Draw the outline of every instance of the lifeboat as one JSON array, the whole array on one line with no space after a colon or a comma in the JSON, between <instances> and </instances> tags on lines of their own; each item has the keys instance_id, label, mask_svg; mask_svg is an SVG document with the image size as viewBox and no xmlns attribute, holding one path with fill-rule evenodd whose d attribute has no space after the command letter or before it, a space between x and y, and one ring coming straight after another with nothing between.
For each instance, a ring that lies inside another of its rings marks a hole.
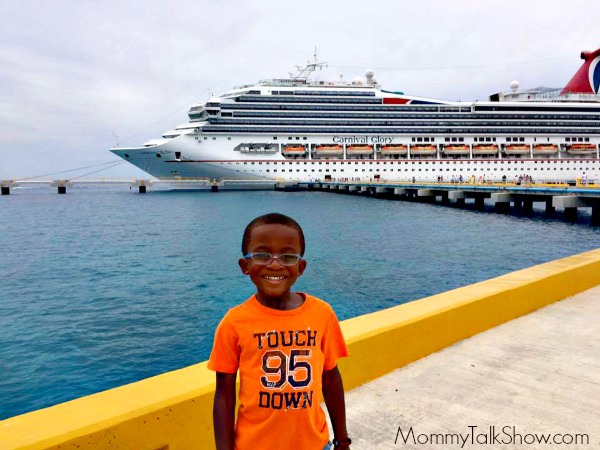
<instances>
[{"instance_id":1,"label":"lifeboat","mask_svg":"<svg viewBox=\"0 0 600 450\"><path fill-rule=\"evenodd\" d=\"M504 151L506 154L519 155L529 155L531 150L531 149L530 145L526 144L511 144L513 145L508 145L506 146Z\"/></svg>"},{"instance_id":2,"label":"lifeboat","mask_svg":"<svg viewBox=\"0 0 600 450\"><path fill-rule=\"evenodd\" d=\"M446 145L443 149L444 153L448 155L469 155L470 151L470 149L469 145L463 144L459 144L461 145Z\"/></svg>"},{"instance_id":3,"label":"lifeboat","mask_svg":"<svg viewBox=\"0 0 600 450\"><path fill-rule=\"evenodd\" d=\"M476 145L473 145L473 154L476 155L493 155L498 153L498 145L496 144L480 144Z\"/></svg>"},{"instance_id":4,"label":"lifeboat","mask_svg":"<svg viewBox=\"0 0 600 450\"><path fill-rule=\"evenodd\" d=\"M343 156L343 148L341 145L329 144L325 144L316 146L316 154L320 156Z\"/></svg>"},{"instance_id":5,"label":"lifeboat","mask_svg":"<svg viewBox=\"0 0 600 450\"><path fill-rule=\"evenodd\" d=\"M403 155L407 154L408 150L408 146L404 144L391 144L387 145L383 145L381 148L381 154L384 155Z\"/></svg>"},{"instance_id":6,"label":"lifeboat","mask_svg":"<svg viewBox=\"0 0 600 450\"><path fill-rule=\"evenodd\" d=\"M549 155L556 154L558 151L558 145L554 144L537 144L533 146L533 154L536 155Z\"/></svg>"},{"instance_id":7,"label":"lifeboat","mask_svg":"<svg viewBox=\"0 0 600 450\"><path fill-rule=\"evenodd\" d=\"M410 149L411 155L436 155L437 151L437 149L435 145L411 145Z\"/></svg>"},{"instance_id":8,"label":"lifeboat","mask_svg":"<svg viewBox=\"0 0 600 450\"><path fill-rule=\"evenodd\" d=\"M575 155L593 155L597 153L597 149L596 144L586 143L580 144L573 144L567 147L567 153Z\"/></svg>"},{"instance_id":9,"label":"lifeboat","mask_svg":"<svg viewBox=\"0 0 600 450\"><path fill-rule=\"evenodd\" d=\"M347 147L347 154L350 155L368 155L372 154L373 150L373 146L371 145L351 145Z\"/></svg>"},{"instance_id":10,"label":"lifeboat","mask_svg":"<svg viewBox=\"0 0 600 450\"><path fill-rule=\"evenodd\" d=\"M305 154L306 152L306 148L302 145L286 145L288 146L284 146L283 153L284 155L291 156L301 156Z\"/></svg>"}]
</instances>

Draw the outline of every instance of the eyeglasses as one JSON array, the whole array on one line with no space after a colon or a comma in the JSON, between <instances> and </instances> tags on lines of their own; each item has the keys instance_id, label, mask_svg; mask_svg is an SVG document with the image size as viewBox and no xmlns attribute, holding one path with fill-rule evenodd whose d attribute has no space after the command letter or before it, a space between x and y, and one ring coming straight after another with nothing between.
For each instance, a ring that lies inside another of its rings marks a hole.
<instances>
[{"instance_id":1,"label":"eyeglasses","mask_svg":"<svg viewBox=\"0 0 600 450\"><path fill-rule=\"evenodd\" d=\"M251 252L243 256L251 259L256 263L262 265L267 265L271 263L274 259L278 259L279 263L285 266L292 266L296 264L303 259L301 255L297 254L281 254L277 255L269 253L261 252Z\"/></svg>"}]
</instances>

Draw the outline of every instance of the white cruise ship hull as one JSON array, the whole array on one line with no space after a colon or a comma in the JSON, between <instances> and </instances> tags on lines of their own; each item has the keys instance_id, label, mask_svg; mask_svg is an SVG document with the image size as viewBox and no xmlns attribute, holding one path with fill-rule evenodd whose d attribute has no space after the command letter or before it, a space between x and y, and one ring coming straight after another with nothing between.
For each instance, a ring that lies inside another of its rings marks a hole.
<instances>
[{"instance_id":1,"label":"white cruise ship hull","mask_svg":"<svg viewBox=\"0 0 600 450\"><path fill-rule=\"evenodd\" d=\"M434 157L406 159L388 159L384 157L377 159L309 159L313 155L300 159L287 159L279 149L271 153L259 154L246 154L233 150L236 146L257 137L218 137L214 140L196 140L194 135L184 135L154 147L116 148L110 151L158 179L263 180L296 181L318 181L347 179L368 181L375 179L404 181L414 179L426 182L438 181L439 176L448 181L453 177L467 181L472 178L501 181L504 176L509 181L526 174L536 181L557 182L572 182L585 176L589 180L600 180L600 163L597 154L583 158L568 154L564 151L554 157L526 157L512 158L501 155L483 159L474 158L440 158ZM320 135L319 144L328 138Z\"/></svg>"},{"instance_id":2,"label":"white cruise ship hull","mask_svg":"<svg viewBox=\"0 0 600 450\"><path fill-rule=\"evenodd\" d=\"M560 94L551 90L536 93L530 91L492 95L489 102L452 102L411 96L381 89L371 70L366 73L366 83L359 78L351 83L311 81L306 74L326 65L316 61L305 66L298 75L288 79L265 80L253 85L243 86L203 103L194 104L188 113L190 121L137 148L113 148L113 153L159 179L262 180L301 181L358 180L436 181L443 179L510 181L525 176L536 181L573 182L578 178L600 181L600 50L582 53L583 65Z\"/></svg>"}]
</instances>

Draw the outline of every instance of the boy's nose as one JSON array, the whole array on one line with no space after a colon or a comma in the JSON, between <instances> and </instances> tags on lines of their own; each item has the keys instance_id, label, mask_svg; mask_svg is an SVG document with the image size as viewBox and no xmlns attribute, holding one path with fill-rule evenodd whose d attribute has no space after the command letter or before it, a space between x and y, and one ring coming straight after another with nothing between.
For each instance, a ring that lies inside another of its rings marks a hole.
<instances>
[{"instance_id":1,"label":"boy's nose","mask_svg":"<svg viewBox=\"0 0 600 450\"><path fill-rule=\"evenodd\" d=\"M273 256L268 266L269 267L276 265L276 267L283 267L283 265L280 261L278 255L273 255Z\"/></svg>"}]
</instances>

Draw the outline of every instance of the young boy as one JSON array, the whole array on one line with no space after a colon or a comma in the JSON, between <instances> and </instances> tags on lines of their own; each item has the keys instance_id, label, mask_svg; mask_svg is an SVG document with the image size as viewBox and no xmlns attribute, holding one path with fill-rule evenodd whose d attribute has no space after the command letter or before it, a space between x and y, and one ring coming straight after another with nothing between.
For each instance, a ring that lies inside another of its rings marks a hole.
<instances>
[{"instance_id":1,"label":"young boy","mask_svg":"<svg viewBox=\"0 0 600 450\"><path fill-rule=\"evenodd\" d=\"M331 449L325 415L320 405L322 392L331 420L334 432L333 446L337 450L348 450L351 441L347 436L343 384L336 362L338 358L347 356L348 352L335 314L328 304L305 293L291 292L291 288L306 268L304 234L298 223L285 215L274 213L256 218L246 227L242 242L242 255L239 265L243 273L255 284L257 292L242 304L229 310L218 326L208 367L216 372L216 387L213 416L217 450L275 450L283 449L306 450ZM238 416L235 422L236 390L236 376L239 368L240 384Z\"/></svg>"}]
</instances>

